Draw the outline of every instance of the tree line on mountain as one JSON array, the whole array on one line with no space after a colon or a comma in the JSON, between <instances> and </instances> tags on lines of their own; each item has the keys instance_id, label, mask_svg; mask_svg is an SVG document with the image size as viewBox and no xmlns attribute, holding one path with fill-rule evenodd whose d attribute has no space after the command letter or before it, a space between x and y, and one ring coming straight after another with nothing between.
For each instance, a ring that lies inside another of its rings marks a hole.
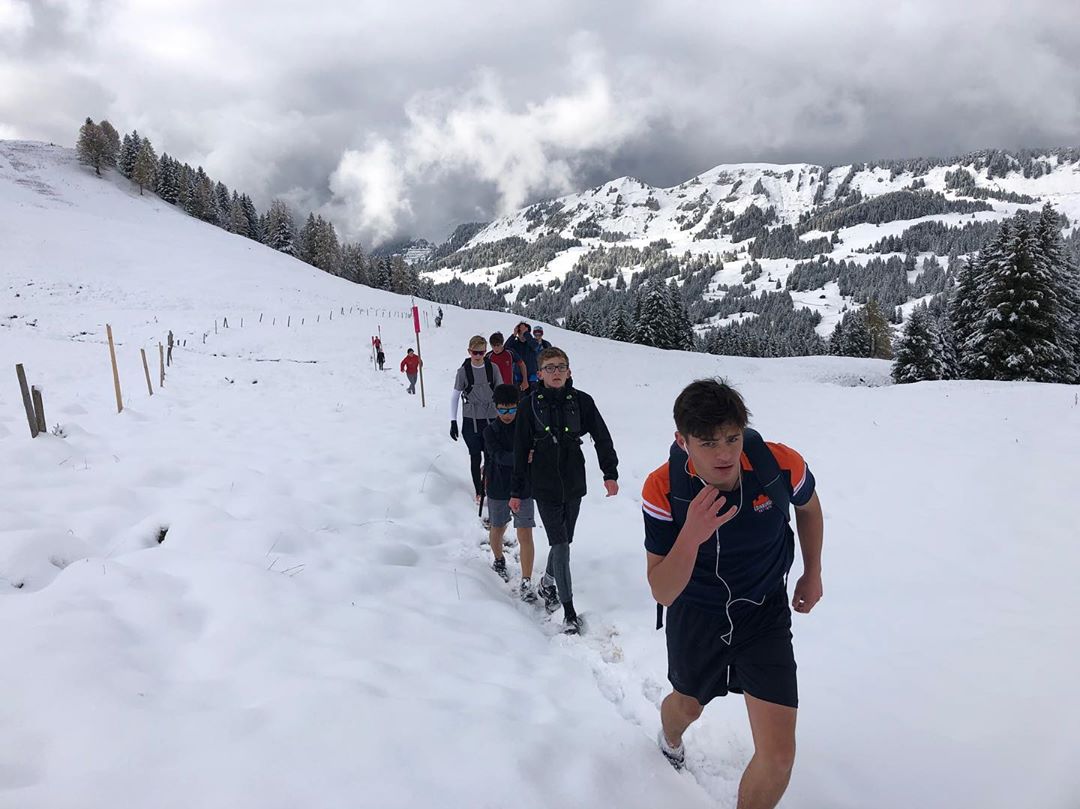
<instances>
[{"instance_id":1,"label":"tree line on mountain","mask_svg":"<svg viewBox=\"0 0 1080 809\"><path fill-rule=\"evenodd\" d=\"M360 244L341 241L332 223L322 216L310 212L301 225L291 208L281 199L274 199L265 212L259 213L250 196L230 189L222 182L213 180L201 166L195 168L164 153L159 158L149 138L134 131L122 137L107 119L97 123L88 117L79 130L76 149L80 160L94 169L99 177L103 169L113 168L139 188L140 194L148 190L194 217L292 256L324 271L357 283L404 294L417 294L431 285L421 280L416 270L404 263L400 256L367 256Z\"/></svg>"}]
</instances>

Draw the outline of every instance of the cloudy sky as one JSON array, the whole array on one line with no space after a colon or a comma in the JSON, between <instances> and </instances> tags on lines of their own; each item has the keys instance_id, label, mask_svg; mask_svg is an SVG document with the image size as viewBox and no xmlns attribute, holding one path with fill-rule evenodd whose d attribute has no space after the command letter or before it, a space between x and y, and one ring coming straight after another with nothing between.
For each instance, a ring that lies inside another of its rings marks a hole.
<instances>
[{"instance_id":1,"label":"cloudy sky","mask_svg":"<svg viewBox=\"0 0 1080 809\"><path fill-rule=\"evenodd\" d=\"M348 237L370 243L408 233L441 240L457 223L490 219L539 198L569 192L627 173L656 185L673 185L718 163L753 161L843 163L874 158L946 155L982 148L1080 144L1080 14L1076 0L931 0L752 0L509 1L318 0L0 0L0 138L40 139L71 146L83 118L109 118L122 133L136 128L157 147L252 195L261 206L280 195L302 213L314 209L328 215Z\"/></svg>"}]
</instances>

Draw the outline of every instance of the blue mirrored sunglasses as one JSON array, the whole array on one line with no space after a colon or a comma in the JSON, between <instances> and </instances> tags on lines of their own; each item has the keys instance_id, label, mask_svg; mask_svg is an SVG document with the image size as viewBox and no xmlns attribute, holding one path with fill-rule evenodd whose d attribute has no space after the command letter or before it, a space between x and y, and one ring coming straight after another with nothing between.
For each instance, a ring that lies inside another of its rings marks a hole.
<instances>
[{"instance_id":1,"label":"blue mirrored sunglasses","mask_svg":"<svg viewBox=\"0 0 1080 809\"><path fill-rule=\"evenodd\" d=\"M498 413L502 415L513 414L517 412L517 406L503 407L497 405L496 409Z\"/></svg>"}]
</instances>

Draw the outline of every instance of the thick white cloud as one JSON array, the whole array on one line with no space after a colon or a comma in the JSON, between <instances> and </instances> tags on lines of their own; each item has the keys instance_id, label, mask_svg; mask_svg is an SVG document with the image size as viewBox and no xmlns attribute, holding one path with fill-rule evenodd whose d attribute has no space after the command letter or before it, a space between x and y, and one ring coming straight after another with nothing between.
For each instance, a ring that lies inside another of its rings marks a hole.
<instances>
[{"instance_id":1,"label":"thick white cloud","mask_svg":"<svg viewBox=\"0 0 1080 809\"><path fill-rule=\"evenodd\" d=\"M254 195L263 206L275 195L328 212L343 230L369 240L403 230L440 238L455 221L487 217L535 198L628 172L654 183L675 183L718 162L764 159L829 162L950 153L984 147L1075 143L1080 119L1080 15L1064 0L902 0L885 4L856 1L717 3L712 0L630 0L616 5L559 0L521 4L476 0L291 3L244 0L41 0L32 6L19 0L0 0L0 121L27 137L71 143L83 117L109 117L122 131L137 128L163 149Z\"/></svg>"},{"instance_id":2,"label":"thick white cloud","mask_svg":"<svg viewBox=\"0 0 1080 809\"><path fill-rule=\"evenodd\" d=\"M7 41L13 41L23 36L33 23L33 16L29 3L24 0L0 0L0 47Z\"/></svg>"}]
</instances>

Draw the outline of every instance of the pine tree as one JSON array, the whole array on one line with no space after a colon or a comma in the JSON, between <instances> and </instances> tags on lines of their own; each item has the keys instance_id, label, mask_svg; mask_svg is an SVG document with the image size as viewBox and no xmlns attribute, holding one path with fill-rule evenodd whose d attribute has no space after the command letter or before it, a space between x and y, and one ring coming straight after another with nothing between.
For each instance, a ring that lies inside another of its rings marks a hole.
<instances>
[{"instance_id":1,"label":"pine tree","mask_svg":"<svg viewBox=\"0 0 1080 809\"><path fill-rule=\"evenodd\" d=\"M240 201L246 225L243 235L255 241L261 241L261 232L259 216L252 200L247 194L240 194Z\"/></svg>"},{"instance_id":2,"label":"pine tree","mask_svg":"<svg viewBox=\"0 0 1080 809\"><path fill-rule=\"evenodd\" d=\"M666 286L661 279L655 278L649 282L642 301L640 313L635 324L634 335L634 343L662 348L671 348L671 336L674 331Z\"/></svg>"},{"instance_id":3,"label":"pine tree","mask_svg":"<svg viewBox=\"0 0 1080 809\"><path fill-rule=\"evenodd\" d=\"M121 145L121 140L117 131L108 120L102 120L99 125L106 138L108 145L108 149L104 159L103 165L116 168Z\"/></svg>"},{"instance_id":4,"label":"pine tree","mask_svg":"<svg viewBox=\"0 0 1080 809\"><path fill-rule=\"evenodd\" d=\"M674 279L668 285L668 301L672 326L672 330L669 347L689 351L694 349L694 331L678 286Z\"/></svg>"},{"instance_id":5,"label":"pine tree","mask_svg":"<svg viewBox=\"0 0 1080 809\"><path fill-rule=\"evenodd\" d=\"M391 290L391 271L389 258L384 257L373 258L371 270L373 285L376 289Z\"/></svg>"},{"instance_id":6,"label":"pine tree","mask_svg":"<svg viewBox=\"0 0 1080 809\"><path fill-rule=\"evenodd\" d=\"M234 190L229 204L228 219L228 229L231 233L239 235L246 235L248 227L247 219L239 196Z\"/></svg>"},{"instance_id":7,"label":"pine tree","mask_svg":"<svg viewBox=\"0 0 1080 809\"><path fill-rule=\"evenodd\" d=\"M162 200L174 205L179 204L180 198L179 165L164 152L159 160L156 177L155 191Z\"/></svg>"},{"instance_id":8,"label":"pine tree","mask_svg":"<svg viewBox=\"0 0 1080 809\"><path fill-rule=\"evenodd\" d=\"M154 187L158 160L149 138L147 138L142 140L141 148L136 160L131 177L132 181L137 184L142 196L144 187Z\"/></svg>"},{"instance_id":9,"label":"pine tree","mask_svg":"<svg viewBox=\"0 0 1080 809\"><path fill-rule=\"evenodd\" d=\"M215 216L214 223L227 230L229 226L229 217L231 209L231 198L230 191L224 183L218 181L214 183L215 211Z\"/></svg>"},{"instance_id":10,"label":"pine tree","mask_svg":"<svg viewBox=\"0 0 1080 809\"><path fill-rule=\"evenodd\" d=\"M76 147L78 156L81 162L94 168L96 175L101 177L101 167L108 164L110 149L109 139L101 127L88 117L80 129Z\"/></svg>"},{"instance_id":11,"label":"pine tree","mask_svg":"<svg viewBox=\"0 0 1080 809\"><path fill-rule=\"evenodd\" d=\"M311 265L315 266L315 252L317 240L317 225L314 213L309 212L309 216L299 231L297 239L297 258Z\"/></svg>"},{"instance_id":12,"label":"pine tree","mask_svg":"<svg viewBox=\"0 0 1080 809\"><path fill-rule=\"evenodd\" d=\"M624 302L621 301L616 304L609 317L605 336L609 339L624 342L631 342L633 336L632 329Z\"/></svg>"},{"instance_id":13,"label":"pine tree","mask_svg":"<svg viewBox=\"0 0 1080 809\"><path fill-rule=\"evenodd\" d=\"M212 224L218 224L219 220L218 206L213 182L200 165L192 176L189 205L189 213L197 218Z\"/></svg>"},{"instance_id":14,"label":"pine tree","mask_svg":"<svg viewBox=\"0 0 1080 809\"><path fill-rule=\"evenodd\" d=\"M125 135L123 139L118 160L118 166L121 173L124 177L130 180L134 171L135 164L142 147L142 139L135 130L129 135Z\"/></svg>"},{"instance_id":15,"label":"pine tree","mask_svg":"<svg viewBox=\"0 0 1080 809\"><path fill-rule=\"evenodd\" d=\"M934 320L925 304L915 307L905 326L903 334L898 343L895 360L892 370L893 379L899 383L903 383L943 379L947 377L944 359L944 348Z\"/></svg>"},{"instance_id":16,"label":"pine tree","mask_svg":"<svg viewBox=\"0 0 1080 809\"><path fill-rule=\"evenodd\" d=\"M881 310L876 299L871 298L865 307L865 322L871 345L870 356L881 359L891 359L893 355L892 346L892 333L888 322Z\"/></svg>"},{"instance_id":17,"label":"pine tree","mask_svg":"<svg viewBox=\"0 0 1080 809\"><path fill-rule=\"evenodd\" d=\"M292 256L297 256L298 252L296 228L292 212L283 200L274 199L266 215L266 222L263 231L264 244L274 249Z\"/></svg>"},{"instance_id":18,"label":"pine tree","mask_svg":"<svg viewBox=\"0 0 1080 809\"><path fill-rule=\"evenodd\" d=\"M342 252L342 276L348 280L358 284L371 285L364 254L359 243L345 243Z\"/></svg>"},{"instance_id":19,"label":"pine tree","mask_svg":"<svg viewBox=\"0 0 1080 809\"><path fill-rule=\"evenodd\" d=\"M1064 354L1058 381L1071 383L1080 381L1080 272L1075 261L1065 248L1061 235L1061 223L1055 210L1047 203L1041 211L1036 230L1043 251L1051 266L1052 281L1057 301L1056 341Z\"/></svg>"},{"instance_id":20,"label":"pine tree","mask_svg":"<svg viewBox=\"0 0 1080 809\"><path fill-rule=\"evenodd\" d=\"M979 318L980 305L980 292L983 285L985 275L980 255L976 254L960 265L957 275L957 282L949 306L949 319L953 345L956 356L956 375L961 378L977 378L978 374L976 358L970 347ZM999 236L1010 227L1005 221L999 231ZM986 252L987 248L980 252Z\"/></svg>"},{"instance_id":21,"label":"pine tree","mask_svg":"<svg viewBox=\"0 0 1080 809\"><path fill-rule=\"evenodd\" d=\"M1037 227L1021 213L1013 219L1011 228L994 240L989 255L981 256L986 276L980 299L981 318L969 343L979 378L1001 380L1061 381L1070 366L1070 355L1060 344L1058 330L1059 304L1054 285L1054 271L1043 249Z\"/></svg>"}]
</instances>

